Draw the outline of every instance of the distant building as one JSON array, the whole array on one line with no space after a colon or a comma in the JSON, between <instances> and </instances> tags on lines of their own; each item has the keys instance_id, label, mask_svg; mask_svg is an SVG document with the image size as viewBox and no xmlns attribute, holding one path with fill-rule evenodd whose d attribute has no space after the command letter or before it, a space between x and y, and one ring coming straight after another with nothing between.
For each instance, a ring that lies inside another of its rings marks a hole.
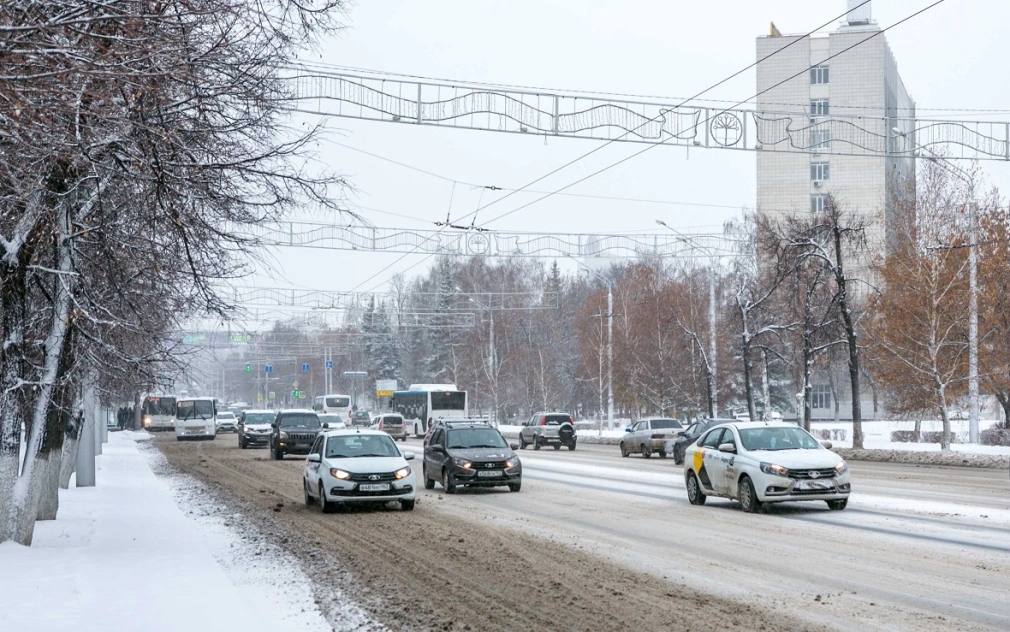
<instances>
[{"instance_id":1,"label":"distant building","mask_svg":"<svg viewBox=\"0 0 1010 632\"><path fill-rule=\"evenodd\" d=\"M861 279L873 284L870 263L886 252L894 237L896 199L914 193L915 159L839 155L854 151L850 141L871 135L889 140L911 132L916 107L901 79L893 55L884 35L876 36L827 61L823 61L881 30L872 19L869 3L852 12L834 32L812 36L784 35L772 24L770 34L756 39L756 55L759 60L795 41L793 45L756 66L757 92L769 90L758 97L756 106L760 116L790 118L792 129L806 129L805 144L794 153L757 152L756 204L758 213L780 216L784 213L799 215L821 209L830 193L844 209L864 215L869 223L867 252L849 270ZM844 372L820 376L814 387L814 418L835 417L851 417L851 401ZM864 383L863 418L873 418L874 405L869 384ZM859 4L859 0L848 0L849 9ZM797 76L778 86L774 85L799 72ZM857 291L868 286L857 283Z\"/></svg>"}]
</instances>

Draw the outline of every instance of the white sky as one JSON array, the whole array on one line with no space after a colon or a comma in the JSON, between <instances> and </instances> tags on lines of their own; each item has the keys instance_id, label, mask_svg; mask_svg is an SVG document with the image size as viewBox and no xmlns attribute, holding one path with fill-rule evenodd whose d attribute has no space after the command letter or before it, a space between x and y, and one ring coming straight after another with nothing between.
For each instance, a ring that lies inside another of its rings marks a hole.
<instances>
[{"instance_id":1,"label":"white sky","mask_svg":"<svg viewBox=\"0 0 1010 632\"><path fill-rule=\"evenodd\" d=\"M370 0L350 4L347 28L305 60L464 80L686 97L755 61L755 37L766 33L772 19L783 33L805 32L845 10L844 0L724 0L720 2L677 2L638 0L440 0ZM417 217L413 220L361 209L374 226L432 227L431 222L444 219L452 201L452 214L457 217L494 198L491 194L452 184L337 147L330 138L456 179L509 187L518 187L593 147L593 141L537 137L330 118L322 121L328 131L316 148L320 162L353 183L346 202ZM556 196L494 224L498 229L589 232L597 231L654 232L656 217L688 230L714 229L754 201L755 157L749 152L663 147L650 152L572 189L577 192L726 205L730 208L607 202ZM1004 34L1010 21L1010 2L990 0L950 0L886 34L905 83L924 118L934 115L925 108L1007 108L1007 61L1010 49ZM273 271L262 268L244 284L338 290L349 290L400 255L281 248L272 255ZM643 146L617 143L535 187L552 190L637 150ZM872 16L883 28L928 4L932 0L876 0ZM753 69L705 97L738 100L755 92ZM992 181L1010 192L1010 163L985 162L981 166ZM359 289L369 289L398 271L406 271L422 257L413 255ZM481 214L486 219L535 197L517 195ZM1010 120L1009 112L984 115L985 120Z\"/></svg>"}]
</instances>

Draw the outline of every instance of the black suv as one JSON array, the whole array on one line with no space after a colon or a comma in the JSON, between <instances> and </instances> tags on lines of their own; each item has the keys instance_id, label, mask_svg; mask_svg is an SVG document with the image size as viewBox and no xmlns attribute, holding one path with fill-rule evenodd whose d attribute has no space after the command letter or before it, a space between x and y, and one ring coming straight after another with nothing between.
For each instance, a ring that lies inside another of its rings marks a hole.
<instances>
[{"instance_id":1,"label":"black suv","mask_svg":"<svg viewBox=\"0 0 1010 632\"><path fill-rule=\"evenodd\" d=\"M435 428L425 443L422 470L425 489L432 489L438 479L446 493L454 493L458 487L484 487L507 486L513 493L521 490L522 465L514 450L519 447L515 444L508 444L497 429L485 423L461 422L444 422Z\"/></svg>"},{"instance_id":2,"label":"black suv","mask_svg":"<svg viewBox=\"0 0 1010 632\"><path fill-rule=\"evenodd\" d=\"M272 432L270 438L270 447L272 455L275 460L282 460L287 453L298 454L308 454L318 434L324 427L316 413L311 410L286 410L278 413L272 424Z\"/></svg>"},{"instance_id":3,"label":"black suv","mask_svg":"<svg viewBox=\"0 0 1010 632\"><path fill-rule=\"evenodd\" d=\"M704 432L713 427L721 424L734 422L734 419L715 419L707 418L691 423L687 428L673 443L673 456L675 464L679 465L684 463L686 448L695 442Z\"/></svg>"}]
</instances>

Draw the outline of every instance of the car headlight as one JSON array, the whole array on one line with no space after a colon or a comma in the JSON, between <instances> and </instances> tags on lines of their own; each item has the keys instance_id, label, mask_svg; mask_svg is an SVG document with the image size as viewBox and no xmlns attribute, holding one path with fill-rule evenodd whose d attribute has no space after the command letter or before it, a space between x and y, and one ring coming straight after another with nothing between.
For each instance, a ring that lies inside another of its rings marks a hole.
<instances>
[{"instance_id":1,"label":"car headlight","mask_svg":"<svg viewBox=\"0 0 1010 632\"><path fill-rule=\"evenodd\" d=\"M760 466L762 472L773 475L787 477L789 472L787 468L776 464L766 463L761 463Z\"/></svg>"},{"instance_id":2,"label":"car headlight","mask_svg":"<svg viewBox=\"0 0 1010 632\"><path fill-rule=\"evenodd\" d=\"M401 480L405 478L411 474L411 467L407 466L402 468L394 473L394 475L397 480Z\"/></svg>"},{"instance_id":3,"label":"car headlight","mask_svg":"<svg viewBox=\"0 0 1010 632\"><path fill-rule=\"evenodd\" d=\"M150 415L145 415L143 418L143 423L146 427L147 426L151 425L153 422L153 417Z\"/></svg>"},{"instance_id":4,"label":"car headlight","mask_svg":"<svg viewBox=\"0 0 1010 632\"><path fill-rule=\"evenodd\" d=\"M339 480L346 480L352 476L349 472L336 468L332 468L328 471L332 477Z\"/></svg>"},{"instance_id":5,"label":"car headlight","mask_svg":"<svg viewBox=\"0 0 1010 632\"><path fill-rule=\"evenodd\" d=\"M282 440L286 440L289 438L288 437L287 433L282 431L282 432L279 433L279 439Z\"/></svg>"},{"instance_id":6,"label":"car headlight","mask_svg":"<svg viewBox=\"0 0 1010 632\"><path fill-rule=\"evenodd\" d=\"M836 475L840 475L847 472L848 468L847 464L844 460L838 464L834 468Z\"/></svg>"},{"instance_id":7,"label":"car headlight","mask_svg":"<svg viewBox=\"0 0 1010 632\"><path fill-rule=\"evenodd\" d=\"M518 457L512 457L505 462L506 469L511 469L516 467L519 465L520 461Z\"/></svg>"},{"instance_id":8,"label":"car headlight","mask_svg":"<svg viewBox=\"0 0 1010 632\"><path fill-rule=\"evenodd\" d=\"M465 469L472 469L472 463L465 459L457 457L453 457L453 461L456 465Z\"/></svg>"}]
</instances>

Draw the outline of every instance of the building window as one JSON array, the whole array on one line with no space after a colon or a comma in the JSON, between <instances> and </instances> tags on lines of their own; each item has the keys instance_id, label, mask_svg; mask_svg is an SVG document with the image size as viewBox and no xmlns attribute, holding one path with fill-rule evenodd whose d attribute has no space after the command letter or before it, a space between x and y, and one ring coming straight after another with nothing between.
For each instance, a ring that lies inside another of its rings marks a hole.
<instances>
[{"instance_id":1,"label":"building window","mask_svg":"<svg viewBox=\"0 0 1010 632\"><path fill-rule=\"evenodd\" d=\"M827 116L829 115L829 99L810 99L810 114L812 117Z\"/></svg>"},{"instance_id":2,"label":"building window","mask_svg":"<svg viewBox=\"0 0 1010 632\"><path fill-rule=\"evenodd\" d=\"M811 213L819 213L824 212L827 206L827 199L828 195L824 193L811 194Z\"/></svg>"},{"instance_id":3,"label":"building window","mask_svg":"<svg viewBox=\"0 0 1010 632\"><path fill-rule=\"evenodd\" d=\"M812 181L821 181L829 179L829 163L825 161L819 161L810 163L810 177Z\"/></svg>"},{"instance_id":4,"label":"building window","mask_svg":"<svg viewBox=\"0 0 1010 632\"><path fill-rule=\"evenodd\" d=\"M831 390L830 385L824 384L817 384L812 386L811 393L811 407L814 409L826 409L831 407Z\"/></svg>"},{"instance_id":5,"label":"building window","mask_svg":"<svg viewBox=\"0 0 1010 632\"><path fill-rule=\"evenodd\" d=\"M829 69L827 65L820 65L810 68L810 83L815 85L818 84L825 84L829 83Z\"/></svg>"},{"instance_id":6,"label":"building window","mask_svg":"<svg viewBox=\"0 0 1010 632\"><path fill-rule=\"evenodd\" d=\"M830 129L823 127L818 128L814 128L810 130L811 149L825 151L830 148L831 138Z\"/></svg>"}]
</instances>

